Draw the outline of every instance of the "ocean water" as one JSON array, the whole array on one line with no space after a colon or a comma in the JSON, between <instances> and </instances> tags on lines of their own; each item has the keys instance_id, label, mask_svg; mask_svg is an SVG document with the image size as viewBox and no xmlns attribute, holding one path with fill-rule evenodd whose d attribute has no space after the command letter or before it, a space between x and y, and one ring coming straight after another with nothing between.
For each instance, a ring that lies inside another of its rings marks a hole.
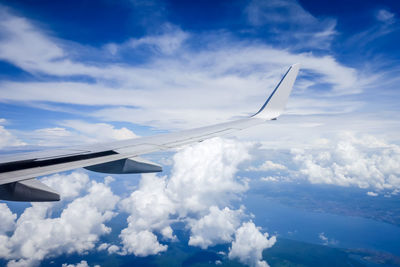
<instances>
[{"instance_id":1,"label":"ocean water","mask_svg":"<svg viewBox=\"0 0 400 267\"><path fill-rule=\"evenodd\" d=\"M358 217L331 214L324 212L313 212L281 204L268 198L264 195L258 194L248 194L243 200L248 212L254 213L255 217L253 221L265 231L271 234L276 234L278 238L281 237L311 243L343 248L361 248L387 252L400 256L400 227L386 223L364 218ZM320 237L321 234L328 239L323 241Z\"/></svg>"}]
</instances>

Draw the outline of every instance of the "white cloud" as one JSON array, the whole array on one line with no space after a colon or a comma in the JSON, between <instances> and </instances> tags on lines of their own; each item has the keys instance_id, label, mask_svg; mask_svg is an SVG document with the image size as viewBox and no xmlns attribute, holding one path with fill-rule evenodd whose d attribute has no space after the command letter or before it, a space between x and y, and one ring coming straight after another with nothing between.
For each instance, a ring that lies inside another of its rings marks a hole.
<instances>
[{"instance_id":1,"label":"white cloud","mask_svg":"<svg viewBox=\"0 0 400 267\"><path fill-rule=\"evenodd\" d=\"M379 195L378 193L370 191L368 191L367 194L369 196L375 197Z\"/></svg>"},{"instance_id":2,"label":"white cloud","mask_svg":"<svg viewBox=\"0 0 400 267\"><path fill-rule=\"evenodd\" d=\"M93 182L87 185L84 196L75 199L64 208L58 217L51 217L53 210L60 203L33 203L32 207L26 208L16 222L15 229L11 236L0 235L1 241L0 257L10 260L8 266L23 266L38 265L43 258L53 257L65 253L77 253L81 254L93 249L100 236L110 233L111 229L104 224L116 215L113 211L119 198L112 193L110 189L105 184ZM53 186L64 178L67 182L72 179L74 181L62 183L63 187L68 187L72 185L72 188L64 189L64 193L69 197L76 196L76 192L85 184L87 178L83 177L79 178L82 174L72 174L63 178L59 175L46 178L47 183ZM62 191L61 186L58 190Z\"/></svg>"},{"instance_id":3,"label":"white cloud","mask_svg":"<svg viewBox=\"0 0 400 267\"><path fill-rule=\"evenodd\" d=\"M400 188L400 147L394 144L390 144L371 135L356 135L350 132L345 132L340 135L338 139L325 144L321 147L315 147L307 149L293 149L292 152L295 162L301 165L299 171L312 183L320 183L333 184L343 186L356 186L362 188L371 188L378 191L387 190L395 190Z\"/></svg>"},{"instance_id":4,"label":"white cloud","mask_svg":"<svg viewBox=\"0 0 400 267\"><path fill-rule=\"evenodd\" d=\"M135 224L135 229L141 230L146 229L151 225L159 230L163 229L166 225L164 225L166 220L168 220L169 214L173 214L175 211L175 205L166 193L166 183L167 185L166 177L158 177L154 174L143 174L139 186L138 190L134 191L128 198L122 200L120 205L121 209L132 215L128 219L129 223Z\"/></svg>"},{"instance_id":5,"label":"white cloud","mask_svg":"<svg viewBox=\"0 0 400 267\"><path fill-rule=\"evenodd\" d=\"M66 137L71 135L71 133L64 128L56 127L52 128L44 128L35 130L35 132L36 132L41 135L48 139L52 137Z\"/></svg>"},{"instance_id":6,"label":"white cloud","mask_svg":"<svg viewBox=\"0 0 400 267\"><path fill-rule=\"evenodd\" d=\"M159 253L166 250L168 246L159 244L156 236L151 231L156 230L160 233L169 223L169 216L175 212L175 205L166 194L166 181L165 177L159 178L153 174L143 174L140 182L139 189L135 191L127 198L121 201L121 209L129 213L128 222L128 227L122 230L120 236L122 240L123 248L124 253L134 254L137 256L145 256Z\"/></svg>"},{"instance_id":7,"label":"white cloud","mask_svg":"<svg viewBox=\"0 0 400 267\"><path fill-rule=\"evenodd\" d=\"M239 164L246 160L250 159L248 152L249 146L248 144L228 139L214 138L195 145L187 147L180 151L174 155L174 165L170 179L168 183L168 190L171 194L171 198L181 205L178 206L179 214L185 215L191 212L201 212L208 211L209 207L213 205L222 206L227 205L231 200L247 190L248 186L246 181L235 177Z\"/></svg>"},{"instance_id":8,"label":"white cloud","mask_svg":"<svg viewBox=\"0 0 400 267\"><path fill-rule=\"evenodd\" d=\"M277 182L280 180L276 177L272 176L267 176L269 177L262 177L261 176L260 181L269 182Z\"/></svg>"},{"instance_id":9,"label":"white cloud","mask_svg":"<svg viewBox=\"0 0 400 267\"><path fill-rule=\"evenodd\" d=\"M247 171L263 171L280 170L284 170L288 169L283 165L278 163L275 163L269 160L268 160L264 162L264 163L257 167L254 167L252 166L247 169Z\"/></svg>"},{"instance_id":10,"label":"white cloud","mask_svg":"<svg viewBox=\"0 0 400 267\"><path fill-rule=\"evenodd\" d=\"M7 267L19 267L34 266L39 265L39 262L35 260L30 259L28 260L24 259L21 259L17 260L12 260L7 263Z\"/></svg>"},{"instance_id":11,"label":"white cloud","mask_svg":"<svg viewBox=\"0 0 400 267\"><path fill-rule=\"evenodd\" d=\"M112 245L108 247L107 252L110 254L117 253L120 249L119 247L115 245Z\"/></svg>"},{"instance_id":12,"label":"white cloud","mask_svg":"<svg viewBox=\"0 0 400 267\"><path fill-rule=\"evenodd\" d=\"M293 180L294 179L289 176L281 176L278 175L274 176L270 176L262 177L261 176L260 181L267 182L292 182Z\"/></svg>"},{"instance_id":13,"label":"white cloud","mask_svg":"<svg viewBox=\"0 0 400 267\"><path fill-rule=\"evenodd\" d=\"M51 39L40 32L31 22L24 18L15 16L8 13L2 6L0 12L2 18L0 21L0 26L3 30L2 31L5 36L0 43L0 59L1 59L15 63L21 67L33 71L40 67L44 67L44 64L52 60L60 59L65 56L64 51L58 46ZM57 62L52 67L57 67Z\"/></svg>"},{"instance_id":14,"label":"white cloud","mask_svg":"<svg viewBox=\"0 0 400 267\"><path fill-rule=\"evenodd\" d=\"M323 245L337 245L338 241L334 239L331 239L326 236L324 232L321 233L320 232L318 236L323 243Z\"/></svg>"},{"instance_id":15,"label":"white cloud","mask_svg":"<svg viewBox=\"0 0 400 267\"><path fill-rule=\"evenodd\" d=\"M25 143L21 141L16 137L9 131L3 126L0 125L0 148L11 146L20 146L25 145Z\"/></svg>"},{"instance_id":16,"label":"white cloud","mask_svg":"<svg viewBox=\"0 0 400 267\"><path fill-rule=\"evenodd\" d=\"M107 176L104 178L104 182L107 186L108 185L113 182L116 181L114 180L116 179L111 176Z\"/></svg>"},{"instance_id":17,"label":"white cloud","mask_svg":"<svg viewBox=\"0 0 400 267\"><path fill-rule=\"evenodd\" d=\"M80 195L81 191L87 187L89 183L89 178L87 174L78 172L73 172L67 175L56 174L46 177L40 179L40 181L59 192L62 200L75 198Z\"/></svg>"},{"instance_id":18,"label":"white cloud","mask_svg":"<svg viewBox=\"0 0 400 267\"><path fill-rule=\"evenodd\" d=\"M89 138L99 141L123 140L138 137L138 136L128 129L124 127L120 128L121 129L116 128L112 125L104 123L88 123L83 121L73 120L68 120L70 121L65 121L61 123L63 125L67 127L71 128L80 133L85 135Z\"/></svg>"},{"instance_id":19,"label":"white cloud","mask_svg":"<svg viewBox=\"0 0 400 267\"><path fill-rule=\"evenodd\" d=\"M142 69L127 67L123 70L116 70L115 73L126 72L126 77L135 77L135 79L125 77L122 84L116 88L109 87L102 83L87 84L80 82L32 82L28 83L12 82L3 82L0 87L3 99L22 101L45 101L86 105L101 105L110 106L88 114L105 120L116 121L125 121L162 127L183 127L179 124L184 123L189 126L198 125L225 120L232 116L255 112L254 99L264 99L267 89L271 89L279 80L286 67L295 62L302 62L304 68L322 74L318 79L314 78L311 84L320 83L333 84L336 92L342 94L352 93L362 87L363 82L358 80L355 70L341 66L330 56L319 58L306 54L297 55L265 46L256 46L244 48L235 46L228 49L195 53L186 52L191 59L190 64L185 60L186 55L177 56L173 61L161 58ZM245 71L253 66L259 66L250 73ZM119 80L116 74L109 78L113 80ZM204 64L211 65L205 70ZM244 70L237 70L239 65ZM151 78L155 76L159 77L155 80ZM171 76L176 78L171 82ZM296 109L301 112L301 106ZM226 94L227 87L230 93ZM208 94L203 94L206 89Z\"/></svg>"},{"instance_id":20,"label":"white cloud","mask_svg":"<svg viewBox=\"0 0 400 267\"><path fill-rule=\"evenodd\" d=\"M0 203L0 222L1 220L0 229L0 235L4 235L5 234L8 232L13 230L15 226L15 221L17 217L17 215L11 212L11 211L6 204L2 203Z\"/></svg>"},{"instance_id":21,"label":"white cloud","mask_svg":"<svg viewBox=\"0 0 400 267\"><path fill-rule=\"evenodd\" d=\"M232 243L232 247L231 247L228 255L230 259L239 259L239 261L245 264L252 266L270 266L264 261L262 261L262 254L263 250L271 247L275 244L276 240L275 236L268 238L269 235L266 233L262 234L252 221L243 223L241 227L237 229L235 235L235 239Z\"/></svg>"},{"instance_id":22,"label":"white cloud","mask_svg":"<svg viewBox=\"0 0 400 267\"><path fill-rule=\"evenodd\" d=\"M73 139L73 133L64 128L59 127L55 127L53 128L45 128L34 130L34 134L29 134L31 140L31 143L34 139L36 144L40 146L60 146L65 143Z\"/></svg>"},{"instance_id":23,"label":"white cloud","mask_svg":"<svg viewBox=\"0 0 400 267\"><path fill-rule=\"evenodd\" d=\"M136 232L132 227L128 226L128 228L126 228L121 232L120 236L122 240L123 246L124 244L123 250L124 248L123 254L134 254L137 256L143 256L154 255L167 250L168 246L160 244L157 239L157 236L153 233L147 230L144 230Z\"/></svg>"},{"instance_id":24,"label":"white cloud","mask_svg":"<svg viewBox=\"0 0 400 267\"><path fill-rule=\"evenodd\" d=\"M69 120L65 121L62 121L57 124L63 127L43 128L28 132L19 132L18 135L30 140L31 144L42 146L57 146L78 145L86 143L92 143L107 142L117 140L123 140L133 138L137 138L138 136L130 130L124 127L118 128L110 124L102 123L90 123L79 120Z\"/></svg>"},{"instance_id":25,"label":"white cloud","mask_svg":"<svg viewBox=\"0 0 400 267\"><path fill-rule=\"evenodd\" d=\"M208 214L198 220L194 220L190 222L191 234L189 242L189 245L198 246L204 249L208 248L209 246L213 246L220 243L228 243L232 241L233 235L235 231L238 227L240 223L240 219L242 211L240 210L232 210L227 207L221 210L215 206L211 206Z\"/></svg>"},{"instance_id":26,"label":"white cloud","mask_svg":"<svg viewBox=\"0 0 400 267\"><path fill-rule=\"evenodd\" d=\"M125 254L120 252L120 247L119 247L116 245L112 245L108 243L103 243L101 244L97 247L98 252L99 251L105 251L105 249L108 253L109 254L119 253L120 254Z\"/></svg>"},{"instance_id":27,"label":"white cloud","mask_svg":"<svg viewBox=\"0 0 400 267\"><path fill-rule=\"evenodd\" d=\"M4 230L0 234L0 247L1 257L9 260L9 266L37 266L43 259L69 253L82 254L94 249L122 255L131 254L138 256L154 255L167 250L168 246L162 243L167 240L176 241L171 225L177 221L185 223L191 235L189 245L205 248L218 244L232 242L234 234L245 215L243 206L236 211L230 207L232 200L239 199L248 188L247 180L235 176L239 164L250 158L248 151L250 144L229 140L214 138L191 147L185 147L175 154L173 169L170 177L158 177L153 174L144 174L137 189L128 197L119 202L120 210L128 213L128 226L120 232L121 246L105 243L97 244L100 236L108 234L112 230L104 224L116 215L114 210L119 198L113 194L108 186L114 179L108 176L104 179L104 183L91 182L87 174L76 172L66 175L58 174L43 178L40 180L61 193L62 201L57 203L35 203L24 211L16 221L16 215L11 213L6 205L0 207ZM14 230L10 237L5 234L10 230ZM53 218L51 214L59 214Z\"/></svg>"},{"instance_id":28,"label":"white cloud","mask_svg":"<svg viewBox=\"0 0 400 267\"><path fill-rule=\"evenodd\" d=\"M143 174L138 189L127 198L121 201L121 209L128 213L128 227L122 230L120 236L123 245L122 254L128 254L132 253L138 256L145 256L159 253L166 250L167 246L160 243L155 233L161 234L163 239L176 240L170 225L174 222L179 221L186 224L191 233L189 245L198 246L205 248L218 244L230 242L244 215L244 207L234 210L228 207L231 201L240 197L248 188L247 181L234 177L239 164L249 158L248 151L249 146L240 142L218 138L214 138L193 146L186 147L175 154L172 172L170 177L158 177L153 174Z\"/></svg>"},{"instance_id":29,"label":"white cloud","mask_svg":"<svg viewBox=\"0 0 400 267\"><path fill-rule=\"evenodd\" d=\"M101 244L97 247L97 248L98 251L102 251L107 249L107 248L111 245L107 243L103 243Z\"/></svg>"}]
</instances>

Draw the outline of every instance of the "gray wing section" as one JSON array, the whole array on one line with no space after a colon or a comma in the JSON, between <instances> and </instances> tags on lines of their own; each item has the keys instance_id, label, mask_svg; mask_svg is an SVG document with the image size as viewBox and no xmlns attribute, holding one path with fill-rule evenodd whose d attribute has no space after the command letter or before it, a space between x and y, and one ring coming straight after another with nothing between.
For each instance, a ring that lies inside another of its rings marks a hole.
<instances>
[{"instance_id":1,"label":"gray wing section","mask_svg":"<svg viewBox=\"0 0 400 267\"><path fill-rule=\"evenodd\" d=\"M107 168L114 169L118 173L140 172L142 167L144 172L148 172L149 170L160 171L160 168L154 164L138 160L138 156L144 154L173 148L184 145L202 141L216 136L220 136L237 131L242 130L263 123L268 120L274 119L280 115L284 108L299 70L299 64L292 65L259 111L251 117L229 122L173 133L164 134L121 141L85 146L67 148L14 155L6 157L0 157L0 185L8 184L26 180L41 176L82 167L103 172L107 172Z\"/></svg>"},{"instance_id":2,"label":"gray wing section","mask_svg":"<svg viewBox=\"0 0 400 267\"><path fill-rule=\"evenodd\" d=\"M204 127L180 132L133 139L90 146L81 147L81 153L67 154L69 153L57 154L61 151L65 152L68 150L56 150L37 153L28 153L23 155L19 158L14 155L11 161L3 160L0 164L0 185L29 179L58 172L110 162L116 162L123 159L134 158L140 155L163 150L167 150L172 148L205 140L212 137L219 136L250 127L265 121L257 118L248 118L240 120L206 127Z\"/></svg>"}]
</instances>

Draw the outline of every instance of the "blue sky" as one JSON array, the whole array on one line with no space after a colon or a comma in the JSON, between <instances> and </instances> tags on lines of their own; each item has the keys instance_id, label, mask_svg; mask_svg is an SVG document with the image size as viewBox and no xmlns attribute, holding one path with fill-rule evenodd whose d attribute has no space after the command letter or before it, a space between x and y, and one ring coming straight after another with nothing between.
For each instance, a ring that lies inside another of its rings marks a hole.
<instances>
[{"instance_id":1,"label":"blue sky","mask_svg":"<svg viewBox=\"0 0 400 267\"><path fill-rule=\"evenodd\" d=\"M172 227L175 222L184 223L190 235L189 245L206 249L216 244L229 244L228 258L237 259L244 264L264 266L261 251L275 245L274 237L255 226L240 200L251 187L251 178L261 183L276 182L296 182L358 188L370 197L396 197L400 191L399 103L400 51L400 4L396 1L297 1L291 0L251 1L3 1L0 5L0 147L5 150L18 150L117 140L173 131L226 121L256 112L289 66L300 62L302 66L285 114L277 121L242 132L230 139L215 139L165 155L149 155L165 165L166 172L158 176L147 175L131 178L109 178L80 170L44 178L45 182L62 192L64 200L58 204L36 204L22 208L15 204L0 203L0 216L6 222L0 230L0 236L8 245L0 248L0 257L12 264L38 265L44 259L73 252L80 254L96 250L112 254L144 256L157 254L167 250L167 241L176 241ZM75 230L64 240L47 240L38 235L31 238L31 246L28 250L21 241L31 226L40 232L49 229L58 230L66 226ZM100 238L109 235L108 224L118 214L126 214L117 238L108 243L101 243ZM93 210L88 216L86 228L78 228L73 214ZM111 200L109 205L102 208L102 199L96 193ZM258 241L245 240L246 233L254 233ZM248 249L258 251L252 257L242 253ZM43 252L36 255L29 252L41 247ZM220 218L221 225L209 218ZM44 246L51 241L54 247ZM254 247L244 247L247 242Z\"/></svg>"},{"instance_id":2,"label":"blue sky","mask_svg":"<svg viewBox=\"0 0 400 267\"><path fill-rule=\"evenodd\" d=\"M296 62L303 63L303 68L290 103L285 121L298 121L323 124L331 131L335 129L371 132L392 139L396 138L398 109L397 76L399 26L398 5L393 1L339 3L331 4L308 1L203 1L197 3L174 1L100 1L95 4L84 1L61 2L43 1L15 1L2 4L1 82L2 97L2 116L7 122L6 127L24 142L36 143L19 131L59 128L75 132L80 130L72 127L68 121L83 121L89 123L107 123L117 128L126 127L140 135L152 134L147 129L168 130L194 127L250 114L258 108L289 65ZM311 129L319 134L326 134L327 129Z\"/></svg>"}]
</instances>

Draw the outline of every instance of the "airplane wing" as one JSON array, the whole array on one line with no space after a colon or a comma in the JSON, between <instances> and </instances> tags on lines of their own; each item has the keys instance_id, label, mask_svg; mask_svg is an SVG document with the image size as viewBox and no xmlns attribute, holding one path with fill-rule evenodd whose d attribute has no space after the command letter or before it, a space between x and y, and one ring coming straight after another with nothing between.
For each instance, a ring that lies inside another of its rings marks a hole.
<instances>
[{"instance_id":1,"label":"airplane wing","mask_svg":"<svg viewBox=\"0 0 400 267\"><path fill-rule=\"evenodd\" d=\"M238 120L213 125L179 132L163 134L152 136L87 146L71 147L62 149L43 151L0 157L0 199L18 201L58 201L60 197L57 192L35 179L36 177L83 167L96 172L120 174L125 173L134 173L157 172L162 170L161 166L137 157L140 155L173 148L187 144L198 142L217 136L223 135L276 119L283 111L300 68L300 64L294 64L288 70L259 111L252 116Z\"/></svg>"}]
</instances>

